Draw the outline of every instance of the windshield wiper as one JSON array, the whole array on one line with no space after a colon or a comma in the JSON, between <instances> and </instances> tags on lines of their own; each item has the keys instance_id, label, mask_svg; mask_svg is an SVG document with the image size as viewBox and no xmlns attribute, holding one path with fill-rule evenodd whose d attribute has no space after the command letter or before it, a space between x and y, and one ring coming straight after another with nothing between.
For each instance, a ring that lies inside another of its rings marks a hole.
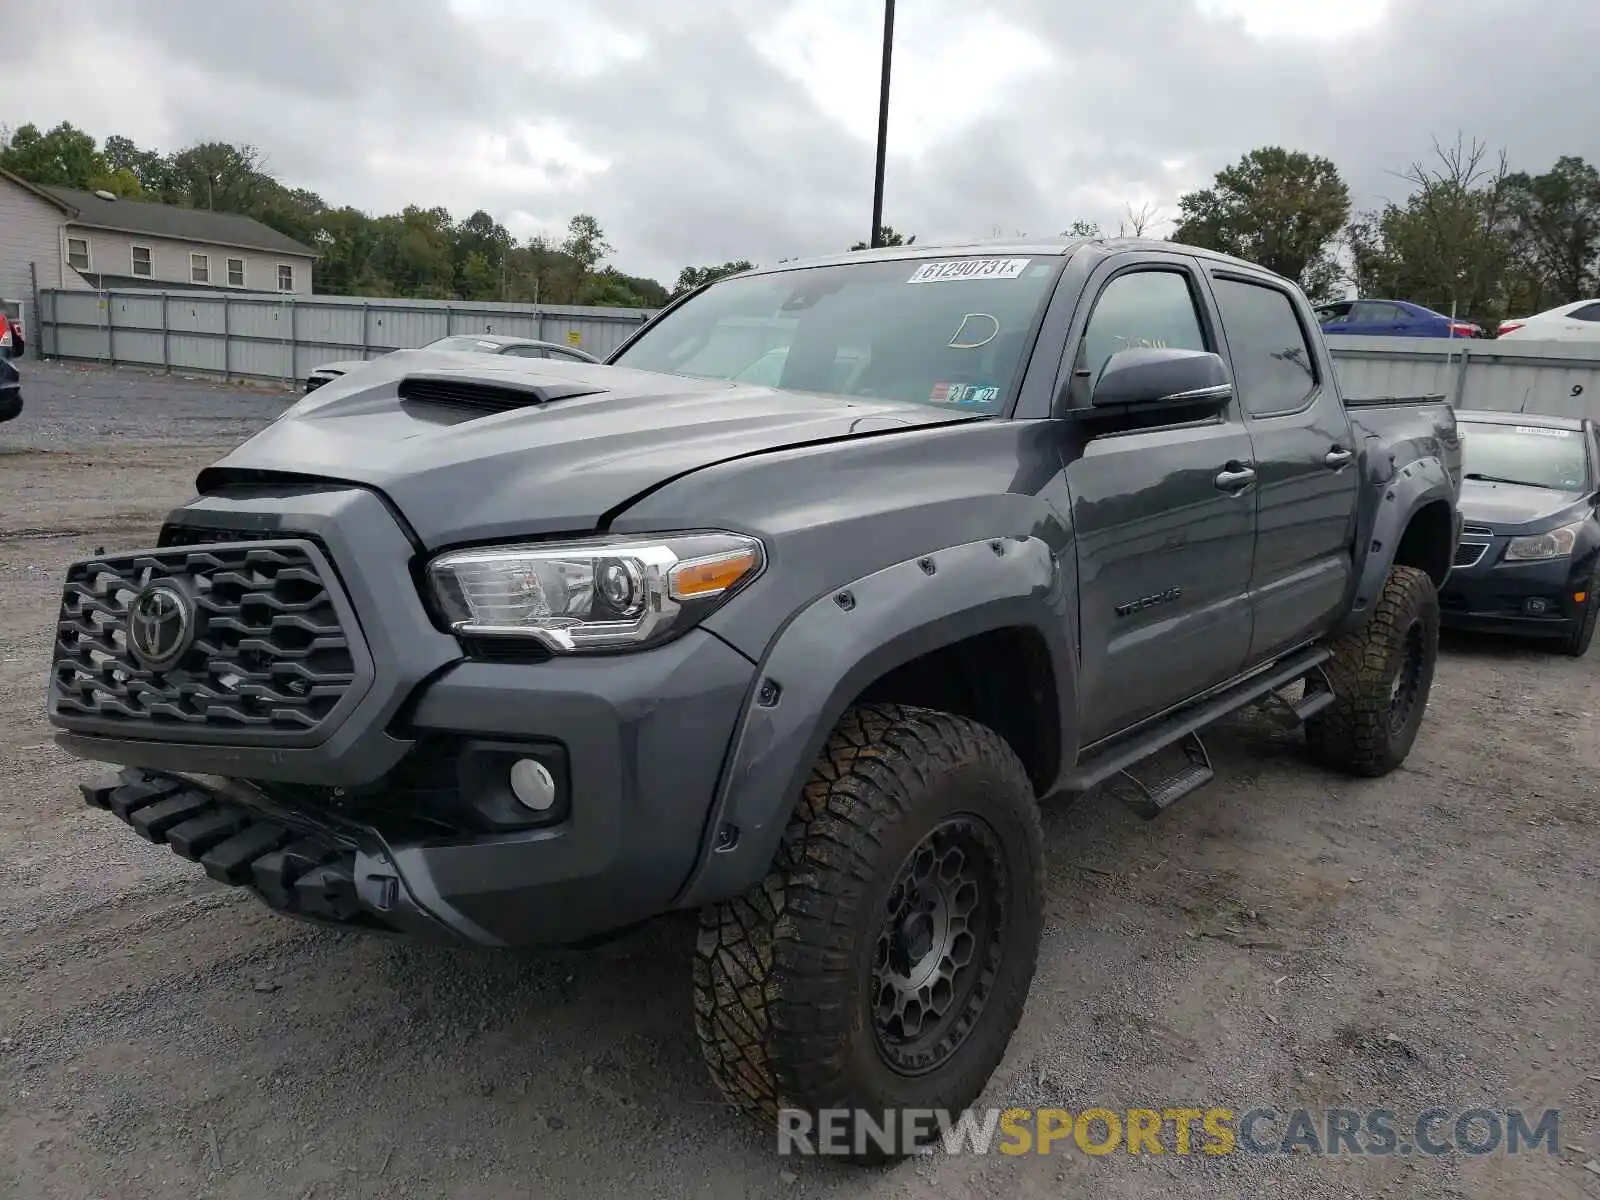
<instances>
[{"instance_id":1,"label":"windshield wiper","mask_svg":"<svg viewBox=\"0 0 1600 1200\"><path fill-rule=\"evenodd\" d=\"M1505 477L1475 472L1467 472L1463 478L1470 480L1534 487L1549 490L1567 490L1553 485L1532 481Z\"/></svg>"}]
</instances>

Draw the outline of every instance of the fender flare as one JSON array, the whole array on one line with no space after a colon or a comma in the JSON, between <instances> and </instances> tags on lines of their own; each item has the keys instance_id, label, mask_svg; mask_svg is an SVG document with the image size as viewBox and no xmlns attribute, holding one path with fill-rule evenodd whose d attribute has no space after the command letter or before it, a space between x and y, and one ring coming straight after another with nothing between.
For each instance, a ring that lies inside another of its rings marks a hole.
<instances>
[{"instance_id":1,"label":"fender flare","mask_svg":"<svg viewBox=\"0 0 1600 1200\"><path fill-rule=\"evenodd\" d=\"M1335 632L1344 633L1361 627L1370 616L1384 586L1402 540L1415 515L1428 505L1441 501L1447 504L1453 515L1451 542L1445 561L1447 566L1453 557L1461 523L1456 504L1457 492L1441 459L1430 454L1398 467L1385 479L1375 480L1373 485L1381 490L1375 505L1376 510L1364 537L1365 553L1344 618Z\"/></svg>"},{"instance_id":2,"label":"fender flare","mask_svg":"<svg viewBox=\"0 0 1600 1200\"><path fill-rule=\"evenodd\" d=\"M681 909L734 897L764 879L815 760L850 703L874 680L922 655L979 634L1019 625L1040 633L1048 647L1059 696L1063 762L1071 762L1074 746L1067 736L1076 714L1073 587L1070 570L1041 538L1023 535L968 543L892 565L813 600L790 619L767 646L730 749L704 829L699 858L673 905Z\"/></svg>"}]
</instances>

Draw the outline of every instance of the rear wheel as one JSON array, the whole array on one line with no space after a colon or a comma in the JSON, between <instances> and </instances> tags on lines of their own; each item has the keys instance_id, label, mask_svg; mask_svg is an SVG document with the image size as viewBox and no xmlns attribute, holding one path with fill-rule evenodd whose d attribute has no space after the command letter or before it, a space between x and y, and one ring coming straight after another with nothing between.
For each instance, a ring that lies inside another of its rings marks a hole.
<instances>
[{"instance_id":1,"label":"rear wheel","mask_svg":"<svg viewBox=\"0 0 1600 1200\"><path fill-rule=\"evenodd\" d=\"M998 735L976 722L924 709L871 705L849 711L831 736L787 828L774 866L761 887L703 913L694 973L696 1027L711 1077L726 1097L743 1111L817 1137L822 1111L846 1109L900 1135L904 1109L943 1110L953 1119L977 1098L1003 1056L1021 1014L1035 968L1042 913L1042 838L1034 793L1021 762ZM849 1124L842 1147L847 1157L867 1163L902 1157L939 1133L936 1125L918 1130L922 1137L885 1146L862 1125Z\"/></svg>"},{"instance_id":2,"label":"rear wheel","mask_svg":"<svg viewBox=\"0 0 1600 1200\"><path fill-rule=\"evenodd\" d=\"M1401 764L1409 754L1421 725L1431 688L1438 653L1439 613L1437 594L1429 576L1417 568L1393 566L1369 621L1360 629L1340 636L1330 646L1333 656L1322 669L1328 689L1334 693L1334 703L1306 722L1307 743L1315 756L1330 767L1360 776L1383 776Z\"/></svg>"}]
</instances>

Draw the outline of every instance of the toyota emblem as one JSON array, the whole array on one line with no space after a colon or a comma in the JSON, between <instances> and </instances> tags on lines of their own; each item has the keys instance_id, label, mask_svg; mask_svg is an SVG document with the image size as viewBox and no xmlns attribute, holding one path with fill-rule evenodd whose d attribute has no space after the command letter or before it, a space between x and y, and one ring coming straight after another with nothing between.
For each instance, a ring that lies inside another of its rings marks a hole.
<instances>
[{"instance_id":1,"label":"toyota emblem","mask_svg":"<svg viewBox=\"0 0 1600 1200\"><path fill-rule=\"evenodd\" d=\"M157 582L146 587L135 599L130 607L127 628L128 645L134 657L148 670L164 670L177 665L193 643L195 610L191 598L171 582Z\"/></svg>"}]
</instances>

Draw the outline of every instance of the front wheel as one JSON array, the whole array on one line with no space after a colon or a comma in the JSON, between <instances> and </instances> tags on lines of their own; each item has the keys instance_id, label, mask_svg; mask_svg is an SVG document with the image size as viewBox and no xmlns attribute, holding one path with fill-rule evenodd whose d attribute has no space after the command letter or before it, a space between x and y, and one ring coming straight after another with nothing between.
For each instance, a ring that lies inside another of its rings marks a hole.
<instances>
[{"instance_id":1,"label":"front wheel","mask_svg":"<svg viewBox=\"0 0 1600 1200\"><path fill-rule=\"evenodd\" d=\"M939 1135L940 1113L953 1120L976 1100L1001 1060L1022 1012L1035 968L1042 916L1043 850L1037 803L1025 769L1002 738L976 722L924 709L866 705L846 713L819 758L787 827L773 867L759 888L703 912L694 972L696 1030L713 1081L734 1107L760 1117L817 1149L867 1163L904 1157Z\"/></svg>"},{"instance_id":2,"label":"front wheel","mask_svg":"<svg viewBox=\"0 0 1600 1200\"><path fill-rule=\"evenodd\" d=\"M1331 643L1332 657L1322 669L1335 701L1305 724L1308 744L1315 757L1332 768L1360 776L1379 777L1397 768L1407 757L1419 731L1429 697L1437 659L1440 620L1437 594L1430 576L1415 567L1392 566L1371 617L1361 629L1341 635Z\"/></svg>"},{"instance_id":3,"label":"front wheel","mask_svg":"<svg viewBox=\"0 0 1600 1200\"><path fill-rule=\"evenodd\" d=\"M1578 615L1575 627L1561 643L1563 653L1571 657L1583 657L1590 647L1596 629L1597 615L1600 615L1600 598L1594 594L1594 584L1592 580L1588 589L1589 593L1584 604L1582 612Z\"/></svg>"}]
</instances>

